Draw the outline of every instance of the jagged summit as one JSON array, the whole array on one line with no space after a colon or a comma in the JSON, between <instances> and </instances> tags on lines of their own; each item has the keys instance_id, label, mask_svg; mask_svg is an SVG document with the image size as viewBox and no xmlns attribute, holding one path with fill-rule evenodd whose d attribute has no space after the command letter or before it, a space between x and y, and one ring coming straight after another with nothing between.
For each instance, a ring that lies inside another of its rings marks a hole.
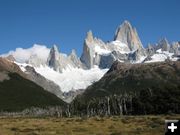
<instances>
[{"instance_id":1,"label":"jagged summit","mask_svg":"<svg viewBox=\"0 0 180 135\"><path fill-rule=\"evenodd\" d=\"M93 34L91 30L90 29L87 33L86 39L84 40L91 42L94 40Z\"/></svg>"},{"instance_id":2,"label":"jagged summit","mask_svg":"<svg viewBox=\"0 0 180 135\"><path fill-rule=\"evenodd\" d=\"M59 47L58 49L57 45L54 44L52 48L52 50L56 51L54 52L59 52Z\"/></svg>"},{"instance_id":3,"label":"jagged summit","mask_svg":"<svg viewBox=\"0 0 180 135\"><path fill-rule=\"evenodd\" d=\"M170 50L170 46L167 39L165 38L163 38L159 40L158 47L157 49L162 49L162 51L169 51Z\"/></svg>"},{"instance_id":4,"label":"jagged summit","mask_svg":"<svg viewBox=\"0 0 180 135\"><path fill-rule=\"evenodd\" d=\"M47 48L46 46L42 46L36 45L31 48L22 50L29 56L24 59L21 53L16 51L9 53L8 55L12 54L12 55L16 60L15 62L17 62L21 62L25 65L29 64L34 67L36 71L45 77L59 85L62 89L62 91L68 91L72 90L83 89L87 86L91 84L96 80L100 79L104 72L111 67L111 66L115 61L119 61L123 63L144 63L153 62L164 61L168 59L176 61L180 58L180 42L168 43L167 39L163 39L156 44L150 45L145 49L142 44L140 40L137 32L135 28L131 25L129 21L125 21L117 28L115 36L113 41L104 42L104 41L94 36L91 30L88 31L84 40L83 51L81 57L79 58L74 50L68 55L61 53L56 45L53 45L51 49ZM87 76L87 80L82 76L83 75ZM71 84L69 84L70 77L71 79L72 77ZM9 58L13 61L13 57ZM17 61L17 57L20 61ZM85 75L88 73L88 76ZM95 75L92 74L95 73Z\"/></svg>"},{"instance_id":5,"label":"jagged summit","mask_svg":"<svg viewBox=\"0 0 180 135\"><path fill-rule=\"evenodd\" d=\"M59 67L58 61L59 57L59 51L57 46L55 45L54 44L50 51L47 61L47 65L50 67L51 67L55 70L57 71Z\"/></svg>"},{"instance_id":6,"label":"jagged summit","mask_svg":"<svg viewBox=\"0 0 180 135\"><path fill-rule=\"evenodd\" d=\"M77 56L75 48L74 50L73 48L70 55Z\"/></svg>"},{"instance_id":7,"label":"jagged summit","mask_svg":"<svg viewBox=\"0 0 180 135\"><path fill-rule=\"evenodd\" d=\"M131 51L138 50L136 49L143 48L143 46L137 33L136 29L132 27L133 26L129 23L131 22L125 21L124 20L123 24L118 27L115 34L114 40L116 41L116 40L120 41L125 44L127 44Z\"/></svg>"}]
</instances>

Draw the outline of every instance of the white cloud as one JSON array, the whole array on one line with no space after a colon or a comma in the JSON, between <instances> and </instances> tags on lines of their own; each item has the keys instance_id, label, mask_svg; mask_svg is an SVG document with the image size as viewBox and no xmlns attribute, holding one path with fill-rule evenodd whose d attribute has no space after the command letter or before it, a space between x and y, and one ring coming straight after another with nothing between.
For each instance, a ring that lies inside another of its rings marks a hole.
<instances>
[{"instance_id":1,"label":"white cloud","mask_svg":"<svg viewBox=\"0 0 180 135\"><path fill-rule=\"evenodd\" d=\"M10 51L6 54L1 55L1 56L5 56L4 57L9 55L13 55L13 56L16 60L16 61L20 63L24 63L33 55L37 55L38 57L39 58L45 61L45 59L46 61L50 51L50 49L43 45L40 45L34 44L33 47L25 49L21 48L16 48L16 50L14 51Z\"/></svg>"}]
</instances>

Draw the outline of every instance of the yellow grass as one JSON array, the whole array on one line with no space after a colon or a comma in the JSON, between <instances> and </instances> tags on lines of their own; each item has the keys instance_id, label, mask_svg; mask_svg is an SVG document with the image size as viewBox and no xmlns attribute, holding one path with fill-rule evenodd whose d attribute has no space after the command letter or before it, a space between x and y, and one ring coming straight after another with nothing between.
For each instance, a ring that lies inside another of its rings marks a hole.
<instances>
[{"instance_id":1,"label":"yellow grass","mask_svg":"<svg viewBox=\"0 0 180 135\"><path fill-rule=\"evenodd\" d=\"M101 118L99 117L87 118L89 119L83 118L7 118L9 117L4 118L0 117L0 135L163 135L164 133L164 120L167 119L180 119L180 115L175 115L171 116L130 116L116 117L105 117Z\"/></svg>"}]
</instances>

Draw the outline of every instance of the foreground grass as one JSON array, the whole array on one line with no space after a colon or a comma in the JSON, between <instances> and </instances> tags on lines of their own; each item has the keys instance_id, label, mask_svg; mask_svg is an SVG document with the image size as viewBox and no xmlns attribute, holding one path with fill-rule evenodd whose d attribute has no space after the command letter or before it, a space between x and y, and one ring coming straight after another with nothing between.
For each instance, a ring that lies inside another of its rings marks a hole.
<instances>
[{"instance_id":1,"label":"foreground grass","mask_svg":"<svg viewBox=\"0 0 180 135\"><path fill-rule=\"evenodd\" d=\"M4 118L0 117L0 135L163 135L164 133L164 120L167 119L180 119L180 115L174 115L172 116L130 116L116 117L112 117L104 118L96 117L85 119L87 118L10 118L6 117Z\"/></svg>"}]
</instances>

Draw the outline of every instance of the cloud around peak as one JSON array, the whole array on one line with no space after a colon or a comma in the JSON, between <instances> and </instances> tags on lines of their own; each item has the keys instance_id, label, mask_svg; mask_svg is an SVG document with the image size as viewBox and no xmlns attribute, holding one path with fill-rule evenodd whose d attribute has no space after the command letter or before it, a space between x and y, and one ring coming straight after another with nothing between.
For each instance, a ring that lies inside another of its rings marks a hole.
<instances>
[{"instance_id":1,"label":"cloud around peak","mask_svg":"<svg viewBox=\"0 0 180 135\"><path fill-rule=\"evenodd\" d=\"M37 58L39 58L46 61L50 51L50 49L43 45L34 44L32 47L26 49L22 48L17 48L14 50L10 51L6 54L0 55L4 57L11 55L15 58L17 62L21 63L25 63L30 57L35 55L39 57Z\"/></svg>"}]
</instances>

